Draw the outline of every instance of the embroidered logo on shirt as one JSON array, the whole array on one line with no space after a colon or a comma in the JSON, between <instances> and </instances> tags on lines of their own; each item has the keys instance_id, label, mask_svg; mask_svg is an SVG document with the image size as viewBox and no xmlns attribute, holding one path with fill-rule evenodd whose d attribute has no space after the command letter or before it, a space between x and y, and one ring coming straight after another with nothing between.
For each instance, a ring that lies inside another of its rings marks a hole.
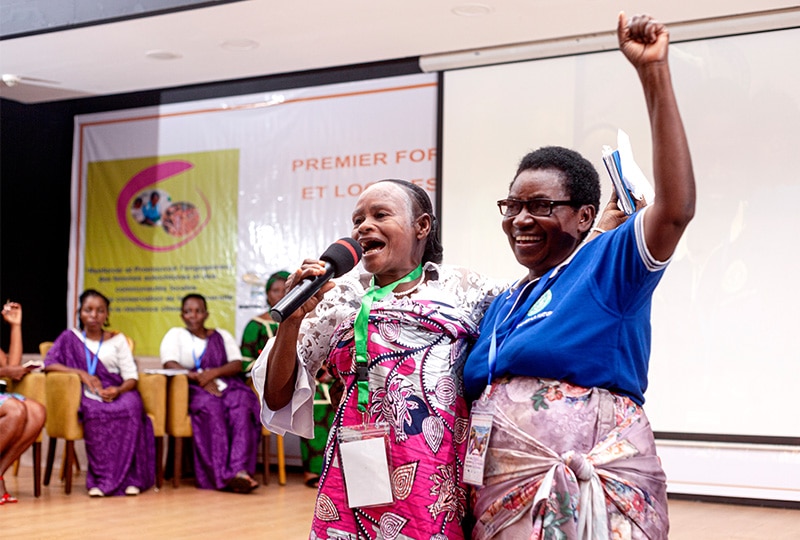
<instances>
[{"instance_id":1,"label":"embroidered logo on shirt","mask_svg":"<svg viewBox=\"0 0 800 540\"><path fill-rule=\"evenodd\" d=\"M549 289L540 296L527 313L527 318L535 315L544 309L550 302L552 298L552 293Z\"/></svg>"}]
</instances>

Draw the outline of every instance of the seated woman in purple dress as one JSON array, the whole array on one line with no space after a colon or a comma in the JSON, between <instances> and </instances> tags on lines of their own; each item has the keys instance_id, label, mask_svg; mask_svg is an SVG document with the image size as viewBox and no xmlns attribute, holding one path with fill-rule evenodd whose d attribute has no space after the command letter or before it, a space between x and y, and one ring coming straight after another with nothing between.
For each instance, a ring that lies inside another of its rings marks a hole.
<instances>
[{"instance_id":1,"label":"seated woman in purple dress","mask_svg":"<svg viewBox=\"0 0 800 540\"><path fill-rule=\"evenodd\" d=\"M197 486L204 489L215 489L246 493L258 487L258 482L251 477L255 473L258 445L261 433L258 402L254 393L239 376L242 372L242 356L238 346L231 334L224 329L209 329L204 326L209 315L205 298L198 294L189 294L182 299L181 317L186 326L172 328L165 335L159 348L163 368L189 370L189 412L191 416L194 448L194 467Z\"/></svg>"},{"instance_id":2,"label":"seated woman in purple dress","mask_svg":"<svg viewBox=\"0 0 800 540\"><path fill-rule=\"evenodd\" d=\"M5 472L37 438L44 424L46 415L44 405L14 393L6 393L0 387L0 505L16 503L17 499L7 492L3 476ZM11 326L10 341L7 354L0 348L0 377L19 382L32 368L22 366L22 336L21 331L22 309L19 303L7 301L2 310L2 317Z\"/></svg>"},{"instance_id":3,"label":"seated woman in purple dress","mask_svg":"<svg viewBox=\"0 0 800 540\"><path fill-rule=\"evenodd\" d=\"M144 410L143 402L137 390L138 370L126 337L123 333L107 330L110 300L98 291L87 289L79 298L79 328L66 330L57 338L45 359L45 371L50 372L71 372L79 375L84 389L79 412L83 427L88 462L87 487L90 496L97 497L112 495L136 495L152 486L155 481L155 451L153 427Z\"/></svg>"}]
</instances>

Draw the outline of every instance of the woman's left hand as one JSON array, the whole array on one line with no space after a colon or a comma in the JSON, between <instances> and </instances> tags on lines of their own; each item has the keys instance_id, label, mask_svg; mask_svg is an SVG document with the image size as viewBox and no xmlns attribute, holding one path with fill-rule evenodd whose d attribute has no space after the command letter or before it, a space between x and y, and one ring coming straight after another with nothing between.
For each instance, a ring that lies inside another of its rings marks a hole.
<instances>
[{"instance_id":1,"label":"woman's left hand","mask_svg":"<svg viewBox=\"0 0 800 540\"><path fill-rule=\"evenodd\" d=\"M206 386L216 378L215 374L210 370L204 370L197 373L196 377L196 381L198 385L205 388Z\"/></svg>"},{"instance_id":2,"label":"woman's left hand","mask_svg":"<svg viewBox=\"0 0 800 540\"><path fill-rule=\"evenodd\" d=\"M624 12L619 14L617 32L620 50L637 69L649 63L666 62L669 40L669 33L666 26L647 15L634 15L629 21Z\"/></svg>"},{"instance_id":3,"label":"woman's left hand","mask_svg":"<svg viewBox=\"0 0 800 540\"><path fill-rule=\"evenodd\" d=\"M202 385L203 389L209 393L218 397L223 394L220 392L214 379L213 379L206 383L207 384Z\"/></svg>"},{"instance_id":4,"label":"woman's left hand","mask_svg":"<svg viewBox=\"0 0 800 540\"><path fill-rule=\"evenodd\" d=\"M98 394L103 400L107 402L111 402L118 398L121 393L119 387L113 386L109 386L99 390Z\"/></svg>"}]
</instances>

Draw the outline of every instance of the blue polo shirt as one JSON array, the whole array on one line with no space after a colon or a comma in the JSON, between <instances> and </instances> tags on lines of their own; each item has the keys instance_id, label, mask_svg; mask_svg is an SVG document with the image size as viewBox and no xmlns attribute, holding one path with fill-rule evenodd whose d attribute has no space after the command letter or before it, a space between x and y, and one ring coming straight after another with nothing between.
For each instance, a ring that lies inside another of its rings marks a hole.
<instances>
[{"instance_id":1,"label":"blue polo shirt","mask_svg":"<svg viewBox=\"0 0 800 540\"><path fill-rule=\"evenodd\" d=\"M469 398L476 399L487 385L492 337L495 333L494 380L504 376L525 376L560 380L584 387L599 387L628 396L640 405L644 403L651 341L650 315L652 294L668 262L657 262L648 252L644 241L642 212L640 211L615 230L605 233L585 244L565 263L548 272L538 281L513 287L495 300L482 320L479 338L468 357L464 370L465 389Z\"/></svg>"}]
</instances>

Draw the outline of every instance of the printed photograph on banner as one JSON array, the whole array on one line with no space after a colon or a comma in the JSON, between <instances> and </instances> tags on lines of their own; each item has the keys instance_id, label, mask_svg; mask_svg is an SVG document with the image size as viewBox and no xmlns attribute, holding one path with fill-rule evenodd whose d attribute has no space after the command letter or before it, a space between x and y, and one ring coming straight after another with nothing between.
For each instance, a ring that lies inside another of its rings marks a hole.
<instances>
[{"instance_id":1,"label":"printed photograph on banner","mask_svg":"<svg viewBox=\"0 0 800 540\"><path fill-rule=\"evenodd\" d=\"M157 356L160 341L167 329L180 324L180 301L187 293L199 293L207 298L210 316L208 325L233 328L235 321L237 208L239 150L218 150L185 154L92 162L87 165L83 288L95 288L111 299L111 325L135 340L137 354Z\"/></svg>"}]
</instances>

